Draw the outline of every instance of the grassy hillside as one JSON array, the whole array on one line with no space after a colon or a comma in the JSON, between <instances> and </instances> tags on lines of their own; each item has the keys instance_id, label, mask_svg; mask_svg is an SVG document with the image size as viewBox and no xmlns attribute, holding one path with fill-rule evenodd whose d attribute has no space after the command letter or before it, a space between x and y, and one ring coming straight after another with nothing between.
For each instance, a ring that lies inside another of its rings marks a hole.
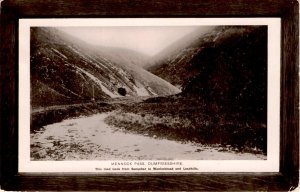
<instances>
[{"instance_id":1,"label":"grassy hillside","mask_svg":"<svg viewBox=\"0 0 300 192\"><path fill-rule=\"evenodd\" d=\"M162 53L157 56L159 58L153 58L155 64L146 69L154 74L159 76L175 85L182 87L184 82L193 76L199 73L199 71L193 67L197 61L195 61L195 57L200 54L205 54L208 48L213 48L224 42L225 43L240 37L245 36L252 31L256 27L234 26L221 26L208 29L205 34L198 32L197 30L191 34L189 34L185 37L164 50ZM208 55L207 58L200 58L203 59L211 59Z\"/></svg>"},{"instance_id":2,"label":"grassy hillside","mask_svg":"<svg viewBox=\"0 0 300 192\"><path fill-rule=\"evenodd\" d=\"M56 104L68 104L76 102L80 102L94 98L96 100L102 100L122 96L118 91L120 87L126 89L126 96L137 96L168 95L178 93L179 90L167 82L143 69L141 66L131 62L132 59L123 59L126 58L143 58L143 56L135 56L136 52L115 50L118 54L113 54L112 48L96 47L90 45L62 32L55 28L47 27L33 28L31 30L31 47L30 51L31 77L31 103L33 107L37 106L46 106Z\"/></svg>"},{"instance_id":3,"label":"grassy hillside","mask_svg":"<svg viewBox=\"0 0 300 192\"><path fill-rule=\"evenodd\" d=\"M220 108L227 108L223 110L240 112L247 118L259 120L263 122L266 122L267 86L267 26L220 26L202 36L181 50L178 50L165 60L149 69L155 74L182 88L182 95L202 100L205 102L213 103Z\"/></svg>"},{"instance_id":4,"label":"grassy hillside","mask_svg":"<svg viewBox=\"0 0 300 192\"><path fill-rule=\"evenodd\" d=\"M233 150L266 153L267 149L267 38L267 27L263 26L232 26L218 27L187 47L176 54L171 63L162 63L156 70L156 74L166 79L170 78L172 83L182 85L182 93L167 97L150 98L146 101L124 109L109 117L107 121L112 124L131 131L148 135L184 141L195 141L203 144L227 146Z\"/></svg>"},{"instance_id":5,"label":"grassy hillside","mask_svg":"<svg viewBox=\"0 0 300 192\"><path fill-rule=\"evenodd\" d=\"M116 111L107 118L106 122L121 129L135 133L142 134L146 136L157 138L164 138L184 142L195 142L203 145L216 146L222 146L226 150L241 152L246 152L266 154L267 150L266 142L267 134L266 124L255 121L246 121L237 113L228 113L224 111L216 111L217 106L209 103L204 103L193 98L188 98L180 96L173 96L171 97L162 97L152 98L142 102L130 105L125 105L120 109Z\"/></svg>"},{"instance_id":6,"label":"grassy hillside","mask_svg":"<svg viewBox=\"0 0 300 192\"><path fill-rule=\"evenodd\" d=\"M195 56L191 60L189 68L197 73L184 82L182 94L191 97L198 97L205 102L212 103L219 107L222 110L230 112L238 112L247 119L266 123L267 97L267 27L249 27L241 28L236 27L232 28L224 28L224 35L219 35L214 44L207 46Z\"/></svg>"}]
</instances>

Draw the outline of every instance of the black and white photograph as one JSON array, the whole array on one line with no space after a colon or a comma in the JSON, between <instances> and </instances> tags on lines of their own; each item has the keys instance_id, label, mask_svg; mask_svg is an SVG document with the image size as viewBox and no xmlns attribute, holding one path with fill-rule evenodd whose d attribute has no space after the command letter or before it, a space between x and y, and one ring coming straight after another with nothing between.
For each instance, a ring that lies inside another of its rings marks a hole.
<instances>
[{"instance_id":1,"label":"black and white photograph","mask_svg":"<svg viewBox=\"0 0 300 192\"><path fill-rule=\"evenodd\" d=\"M272 19L192 19L186 18L170 19L25 19L20 22L19 43L20 62L19 91L19 109L20 113L19 126L19 170L27 172L51 172L55 171L78 172L161 172L177 172L260 171L274 171L279 169L279 109L280 91L279 87L280 61L280 20ZM128 170L124 168L125 164L136 165L143 170ZM181 165L171 171L164 167L173 165ZM156 162L164 170L154 170ZM115 166L120 166L115 170L109 169Z\"/></svg>"},{"instance_id":2,"label":"black and white photograph","mask_svg":"<svg viewBox=\"0 0 300 192\"><path fill-rule=\"evenodd\" d=\"M85 27L30 27L30 103L31 107L30 144L30 157L32 161L99 160L246 160L265 160L267 155L267 26L242 26L219 25L215 26L157 26Z\"/></svg>"}]
</instances>

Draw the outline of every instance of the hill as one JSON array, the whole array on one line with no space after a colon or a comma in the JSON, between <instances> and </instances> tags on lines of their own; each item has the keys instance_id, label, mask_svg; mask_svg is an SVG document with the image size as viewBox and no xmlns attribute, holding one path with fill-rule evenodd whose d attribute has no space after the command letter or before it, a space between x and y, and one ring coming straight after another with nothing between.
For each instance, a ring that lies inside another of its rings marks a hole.
<instances>
[{"instance_id":1,"label":"hill","mask_svg":"<svg viewBox=\"0 0 300 192\"><path fill-rule=\"evenodd\" d=\"M176 54L167 57L170 62L158 64L155 73L174 84L182 86L182 92L172 96L150 98L132 107L127 108L109 118L109 124L125 127L128 131L177 140L194 142L211 145L221 145L232 150L257 152L267 153L267 26L221 26L206 34L182 50L178 50ZM151 124L150 119L155 119L156 124Z\"/></svg>"},{"instance_id":2,"label":"hill","mask_svg":"<svg viewBox=\"0 0 300 192\"><path fill-rule=\"evenodd\" d=\"M126 96L137 96L168 95L178 93L179 90L164 80L150 73L135 63L129 57L136 57L144 58L136 53L128 51L131 54L124 54L120 60L121 51L119 50L119 54L114 55L111 48L92 46L69 35L55 28L46 27L40 28L31 28L30 56L31 88L31 102L32 106L41 106L71 103L94 99L97 100L104 100L108 98L121 97L124 93L120 94L120 89L125 90Z\"/></svg>"},{"instance_id":3,"label":"hill","mask_svg":"<svg viewBox=\"0 0 300 192\"><path fill-rule=\"evenodd\" d=\"M248 110L252 113L256 113L261 118L265 118L266 114L267 66L267 27L263 26L220 26L203 35L190 43L180 50L174 51L159 63L149 68L148 70L175 85L182 88L182 95L188 95L200 98L206 102L214 102L221 106L226 105L231 105L231 108L236 108Z\"/></svg>"}]
</instances>

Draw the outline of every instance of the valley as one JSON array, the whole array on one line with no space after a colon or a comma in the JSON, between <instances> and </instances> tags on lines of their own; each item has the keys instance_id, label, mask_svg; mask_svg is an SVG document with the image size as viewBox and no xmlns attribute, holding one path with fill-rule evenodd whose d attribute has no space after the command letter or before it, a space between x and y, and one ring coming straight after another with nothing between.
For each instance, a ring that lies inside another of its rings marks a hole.
<instances>
[{"instance_id":1,"label":"valley","mask_svg":"<svg viewBox=\"0 0 300 192\"><path fill-rule=\"evenodd\" d=\"M197 30L167 48L158 55L152 57L130 50L110 47L92 46L61 31L57 28L45 27L31 28L31 55L30 60L31 68L31 123L30 128L31 160L121 160L175 159L220 159L266 159L267 151L267 28L263 26L220 26L208 28L201 33Z\"/></svg>"}]
</instances>

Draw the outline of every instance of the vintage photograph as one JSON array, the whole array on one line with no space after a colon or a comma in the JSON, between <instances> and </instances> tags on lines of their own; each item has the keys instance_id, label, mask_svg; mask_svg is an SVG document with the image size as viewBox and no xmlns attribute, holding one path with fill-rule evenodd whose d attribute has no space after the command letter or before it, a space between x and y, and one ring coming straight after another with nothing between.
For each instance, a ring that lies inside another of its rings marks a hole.
<instances>
[{"instance_id":1,"label":"vintage photograph","mask_svg":"<svg viewBox=\"0 0 300 192\"><path fill-rule=\"evenodd\" d=\"M216 25L214 26L104 26L30 27L30 161L135 160L267 160L267 130L268 48L268 25Z\"/></svg>"}]
</instances>

